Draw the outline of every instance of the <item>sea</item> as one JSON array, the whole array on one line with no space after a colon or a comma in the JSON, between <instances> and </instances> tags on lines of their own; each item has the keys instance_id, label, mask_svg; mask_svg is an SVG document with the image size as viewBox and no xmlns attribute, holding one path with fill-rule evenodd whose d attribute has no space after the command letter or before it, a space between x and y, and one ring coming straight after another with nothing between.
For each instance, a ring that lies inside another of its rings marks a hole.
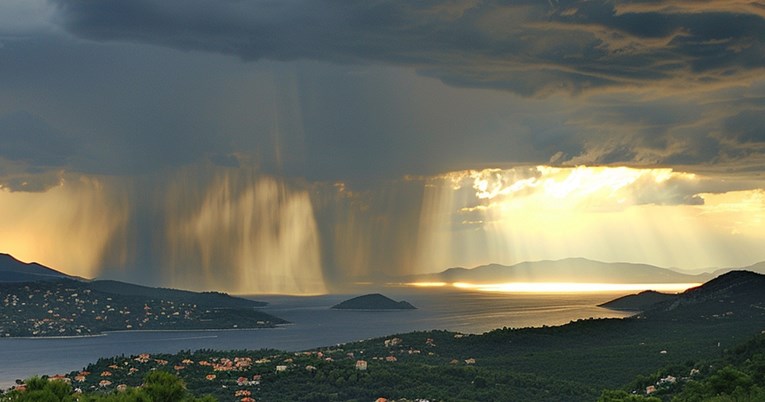
<instances>
[{"instance_id":1,"label":"sea","mask_svg":"<svg viewBox=\"0 0 765 402\"><path fill-rule=\"evenodd\" d=\"M470 334L478 334L502 327L514 328L562 325L578 319L616 317L625 317L634 313L604 309L596 305L624 295L620 293L522 294L469 291L452 288L396 288L385 288L382 293L396 300L405 300L416 306L417 310L385 311L360 311L332 310L331 306L356 295L290 296L249 296L249 298L269 302L262 310L292 322L275 328L263 329L237 329L194 331L133 331L111 332L99 336L56 338L0 338L0 388L5 389L13 385L16 379L23 379L33 375L65 374L80 369L102 357L148 353L173 353L183 350L213 349L218 350L273 348L288 351L297 351L414 331L440 329Z\"/></svg>"}]
</instances>

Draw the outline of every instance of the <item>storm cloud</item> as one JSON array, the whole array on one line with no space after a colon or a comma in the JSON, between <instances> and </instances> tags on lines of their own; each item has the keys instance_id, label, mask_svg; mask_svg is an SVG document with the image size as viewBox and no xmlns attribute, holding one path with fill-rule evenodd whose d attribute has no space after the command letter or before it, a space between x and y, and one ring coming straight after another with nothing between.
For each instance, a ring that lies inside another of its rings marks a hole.
<instances>
[{"instance_id":1,"label":"storm cloud","mask_svg":"<svg viewBox=\"0 0 765 402\"><path fill-rule=\"evenodd\" d=\"M222 166L254 166L268 173L325 181L346 181L361 185L413 175L437 174L454 170L527 164L581 165L682 166L684 170L748 170L762 168L761 126L750 120L765 108L762 7L745 2L604 2L526 2L460 1L445 2L243 1L139 1L50 1L45 25L38 18L4 37L2 75L5 103L0 104L0 116L27 111L79 145L66 159L37 165L42 169L58 168L96 174L141 174L211 161Z\"/></svg>"},{"instance_id":2,"label":"storm cloud","mask_svg":"<svg viewBox=\"0 0 765 402\"><path fill-rule=\"evenodd\" d=\"M693 2L679 1L643 2L599 1L462 1L440 2L375 1L361 2L333 1L158 1L144 0L127 2L111 1L57 1L61 22L66 29L82 37L101 41L114 40L153 44L187 50L199 50L235 55L245 60L268 59L286 61L308 59L339 63L386 63L409 66L452 85L505 89L527 96L562 91L576 93L587 90L629 86L705 86L735 83L755 78L765 63L761 39L765 26L761 6L742 2L714 1Z\"/></svg>"}]
</instances>

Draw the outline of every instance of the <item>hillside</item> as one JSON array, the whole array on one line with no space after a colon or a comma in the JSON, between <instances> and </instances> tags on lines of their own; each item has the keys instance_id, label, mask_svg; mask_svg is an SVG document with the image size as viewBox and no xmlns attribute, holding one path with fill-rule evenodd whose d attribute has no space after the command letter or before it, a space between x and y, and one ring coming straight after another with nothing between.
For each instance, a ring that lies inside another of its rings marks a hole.
<instances>
[{"instance_id":1,"label":"hillside","mask_svg":"<svg viewBox=\"0 0 765 402\"><path fill-rule=\"evenodd\" d=\"M665 401L705 401L709 400L722 401L765 401L765 333L755 336L733 348L723 351L722 355L709 359L700 359L687 361L682 364L669 364L656 371L639 374L629 385L617 390L604 390L599 401L606 402L624 402L629 395L642 395L647 394Z\"/></svg>"},{"instance_id":2,"label":"hillside","mask_svg":"<svg viewBox=\"0 0 765 402\"><path fill-rule=\"evenodd\" d=\"M647 314L654 315L669 314L680 307L680 315L685 313L681 307L693 304L698 306L694 307L695 313L703 311L713 315L718 314L728 314L728 304L738 302L755 309L760 304L762 297L760 293L765 287L765 276L753 272L740 270L727 272L701 286L689 289L679 294L666 294L653 291L645 291L638 294L624 296L599 305L601 307L619 310L628 310L643 311Z\"/></svg>"},{"instance_id":3,"label":"hillside","mask_svg":"<svg viewBox=\"0 0 765 402\"><path fill-rule=\"evenodd\" d=\"M333 306L332 309L351 310L408 310L415 309L417 308L405 301L401 301L397 302L381 294L369 294L350 299Z\"/></svg>"},{"instance_id":4,"label":"hillside","mask_svg":"<svg viewBox=\"0 0 765 402\"><path fill-rule=\"evenodd\" d=\"M222 308L239 307L262 307L268 304L264 302L257 301L231 296L225 293L215 292L197 292L174 289L149 287L117 281L109 280L95 280L90 283L90 288L101 292L117 294L125 296L132 296L154 298L178 302L192 303L202 305Z\"/></svg>"},{"instance_id":5,"label":"hillside","mask_svg":"<svg viewBox=\"0 0 765 402\"><path fill-rule=\"evenodd\" d=\"M550 260L520 263L510 266L495 264L481 266L470 269L464 268L451 268L436 274L410 276L403 278L402 282L460 282L483 283L524 282L566 282L589 283L702 283L710 278L710 274L690 275L671 270L644 264L622 263L608 263L579 258L570 258L554 261Z\"/></svg>"},{"instance_id":6,"label":"hillside","mask_svg":"<svg viewBox=\"0 0 765 402\"><path fill-rule=\"evenodd\" d=\"M749 317L753 319L759 319L765 311L765 275L747 271L731 271L716 278L698 287L690 289L680 294L676 299L661 302L650 307L644 312L643 316L655 318L661 318L688 319L693 318L709 320L720 319L735 315L739 318Z\"/></svg>"},{"instance_id":7,"label":"hillside","mask_svg":"<svg viewBox=\"0 0 765 402\"><path fill-rule=\"evenodd\" d=\"M659 303L675 299L680 296L673 294L669 294L648 290L636 294L624 296L599 305L597 306L601 307L616 310L641 311Z\"/></svg>"},{"instance_id":8,"label":"hillside","mask_svg":"<svg viewBox=\"0 0 765 402\"><path fill-rule=\"evenodd\" d=\"M128 330L175 330L253 328L271 327L287 322L253 308L265 304L218 293L199 293L162 289L155 289L115 282L88 282L63 279L22 283L0 283L0 335L5 337L22 336L28 337L93 335L107 331Z\"/></svg>"},{"instance_id":9,"label":"hillside","mask_svg":"<svg viewBox=\"0 0 765 402\"><path fill-rule=\"evenodd\" d=\"M63 278L75 279L73 277L37 263L25 263L20 261L8 254L0 253L0 283L5 282L24 282L42 280L55 280Z\"/></svg>"}]
</instances>

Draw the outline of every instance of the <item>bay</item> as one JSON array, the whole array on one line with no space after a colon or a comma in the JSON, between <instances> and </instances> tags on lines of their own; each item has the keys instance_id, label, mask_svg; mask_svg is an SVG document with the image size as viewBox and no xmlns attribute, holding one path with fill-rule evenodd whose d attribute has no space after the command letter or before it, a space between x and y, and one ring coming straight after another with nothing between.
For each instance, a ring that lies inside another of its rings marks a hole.
<instances>
[{"instance_id":1,"label":"bay","mask_svg":"<svg viewBox=\"0 0 765 402\"><path fill-rule=\"evenodd\" d=\"M182 350L212 349L219 350L271 348L290 351L295 351L420 330L444 329L457 332L477 334L503 327L515 328L560 325L578 319L616 317L626 317L632 313L602 309L596 305L622 295L615 293L526 294L463 291L450 288L386 288L382 293L397 300L406 300L416 306L418 310L388 311L356 311L334 310L330 307L350 297L370 292L366 291L351 295L329 295L308 297L290 296L252 296L253 299L266 301L270 304L262 310L290 321L290 324L271 329L238 329L199 331L131 331L106 333L100 336L73 338L0 338L0 387L8 388L17 380L37 374L57 374L78 370L102 357L148 353L175 353Z\"/></svg>"}]
</instances>

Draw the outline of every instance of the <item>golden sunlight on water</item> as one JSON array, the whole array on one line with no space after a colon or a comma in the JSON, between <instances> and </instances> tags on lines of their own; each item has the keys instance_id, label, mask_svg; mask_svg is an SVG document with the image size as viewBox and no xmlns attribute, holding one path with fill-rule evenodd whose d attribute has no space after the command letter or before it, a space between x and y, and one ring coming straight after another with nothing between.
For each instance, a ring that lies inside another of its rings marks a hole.
<instances>
[{"instance_id":1,"label":"golden sunlight on water","mask_svg":"<svg viewBox=\"0 0 765 402\"><path fill-rule=\"evenodd\" d=\"M488 284L476 284L460 282L449 283L445 282L412 282L404 285L416 287L441 287L450 286L460 289L487 292L522 293L592 293L615 292L634 292L648 290L673 293L681 292L702 285L698 283L654 283L650 284L632 283L583 283L561 282L519 282Z\"/></svg>"}]
</instances>

